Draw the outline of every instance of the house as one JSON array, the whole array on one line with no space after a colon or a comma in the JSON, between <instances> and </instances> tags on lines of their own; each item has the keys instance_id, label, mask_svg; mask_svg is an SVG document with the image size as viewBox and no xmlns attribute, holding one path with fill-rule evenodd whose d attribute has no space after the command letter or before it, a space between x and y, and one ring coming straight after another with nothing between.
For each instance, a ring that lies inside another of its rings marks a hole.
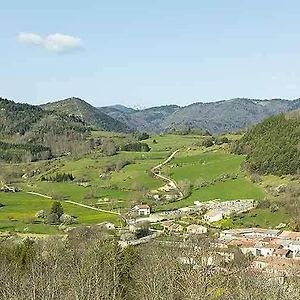
<instances>
[{"instance_id":1,"label":"house","mask_svg":"<svg viewBox=\"0 0 300 300\"><path fill-rule=\"evenodd\" d=\"M16 193L14 192L19 192L20 190L16 187L11 186L11 187L7 185L4 185L1 189L2 192L11 192Z\"/></svg>"},{"instance_id":2,"label":"house","mask_svg":"<svg viewBox=\"0 0 300 300\"><path fill-rule=\"evenodd\" d=\"M276 249L273 254L274 257L278 257L283 258L291 257L292 253L292 251L288 249Z\"/></svg>"},{"instance_id":3,"label":"house","mask_svg":"<svg viewBox=\"0 0 300 300\"><path fill-rule=\"evenodd\" d=\"M207 233L207 227L200 225L194 224L192 224L187 227L187 233L190 234L203 234Z\"/></svg>"},{"instance_id":4,"label":"house","mask_svg":"<svg viewBox=\"0 0 300 300\"><path fill-rule=\"evenodd\" d=\"M207 212L203 217L204 221L211 223L209 222L215 222L219 221L223 219L223 213L219 211L215 210L211 210Z\"/></svg>"},{"instance_id":5,"label":"house","mask_svg":"<svg viewBox=\"0 0 300 300\"><path fill-rule=\"evenodd\" d=\"M183 232L184 229L182 225L175 223L172 221L165 221L167 222L163 222L162 225L164 229L165 232L168 233L179 233Z\"/></svg>"},{"instance_id":6,"label":"house","mask_svg":"<svg viewBox=\"0 0 300 300\"><path fill-rule=\"evenodd\" d=\"M148 205L142 204L141 205L137 205L133 207L133 211L138 212L136 213L140 216L146 216L150 215L150 207Z\"/></svg>"}]
</instances>

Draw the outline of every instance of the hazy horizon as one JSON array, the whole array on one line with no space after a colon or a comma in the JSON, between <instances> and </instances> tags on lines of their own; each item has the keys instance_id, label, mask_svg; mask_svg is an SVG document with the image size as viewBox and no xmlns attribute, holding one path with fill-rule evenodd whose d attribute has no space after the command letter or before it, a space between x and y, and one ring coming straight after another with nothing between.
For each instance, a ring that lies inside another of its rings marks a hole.
<instances>
[{"instance_id":1,"label":"hazy horizon","mask_svg":"<svg viewBox=\"0 0 300 300\"><path fill-rule=\"evenodd\" d=\"M1 4L2 23L7 25L0 28L0 40L2 46L0 50L0 92L2 97L17 101L38 104L60 100L75 95L95 106L103 106L119 104L131 107L148 107L173 104L183 106L198 102L211 102L236 98L270 99L274 98L295 99L299 97L300 91L300 50L299 35L300 23L297 12L300 8L300 2L292 0L285 4L278 0L242 2L237 0L221 1L172 0L144 2L135 0L123 1L92 1L76 2L68 0L64 1L39 2L32 0L24 2L13 0Z\"/></svg>"}]
</instances>

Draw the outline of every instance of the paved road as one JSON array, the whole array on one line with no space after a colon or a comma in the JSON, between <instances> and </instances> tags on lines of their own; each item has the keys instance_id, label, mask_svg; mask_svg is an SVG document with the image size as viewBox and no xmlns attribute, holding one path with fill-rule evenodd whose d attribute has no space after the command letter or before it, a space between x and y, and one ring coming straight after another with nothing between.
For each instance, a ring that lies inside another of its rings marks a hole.
<instances>
[{"instance_id":1,"label":"paved road","mask_svg":"<svg viewBox=\"0 0 300 300\"><path fill-rule=\"evenodd\" d=\"M152 168L151 171L154 176L168 182L170 186L174 187L173 188L178 190L181 197L176 200L181 200L184 196L183 194L178 187L176 182L174 180L155 172L160 169L163 166L170 162L173 158L180 150L181 149L178 149L172 153L167 159L158 165Z\"/></svg>"}]
</instances>

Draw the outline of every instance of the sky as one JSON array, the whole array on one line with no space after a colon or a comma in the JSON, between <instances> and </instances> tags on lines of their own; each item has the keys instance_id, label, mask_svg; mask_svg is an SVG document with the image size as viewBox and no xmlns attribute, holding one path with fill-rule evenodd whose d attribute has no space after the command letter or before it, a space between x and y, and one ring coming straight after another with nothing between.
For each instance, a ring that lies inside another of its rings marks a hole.
<instances>
[{"instance_id":1,"label":"sky","mask_svg":"<svg viewBox=\"0 0 300 300\"><path fill-rule=\"evenodd\" d=\"M37 104L58 100L74 96L79 97L96 106L119 104L140 108L170 104L184 105L201 101L206 102L239 97L256 98L285 98L292 99L300 97L300 1L264 0L111 0L53 0L49 1L31 0L10 0L0 2L1 21L0 32L0 96L22 102Z\"/></svg>"}]
</instances>

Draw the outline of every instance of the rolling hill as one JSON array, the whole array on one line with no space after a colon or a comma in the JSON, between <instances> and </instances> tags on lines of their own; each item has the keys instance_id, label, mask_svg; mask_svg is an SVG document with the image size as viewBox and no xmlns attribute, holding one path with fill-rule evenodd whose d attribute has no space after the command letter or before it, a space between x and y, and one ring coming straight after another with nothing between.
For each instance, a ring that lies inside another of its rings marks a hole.
<instances>
[{"instance_id":1,"label":"rolling hill","mask_svg":"<svg viewBox=\"0 0 300 300\"><path fill-rule=\"evenodd\" d=\"M0 149L1 155L0 159L11 161L17 161L43 159L47 159L53 154L62 154L68 152L72 152L77 149L82 145L86 143L85 138L88 134L90 130L80 118L74 116L56 112L43 110L42 108L28 104L16 103L10 100L0 98L0 143Z\"/></svg>"},{"instance_id":2,"label":"rolling hill","mask_svg":"<svg viewBox=\"0 0 300 300\"><path fill-rule=\"evenodd\" d=\"M73 97L55 102L49 102L40 106L45 110L49 110L63 113L76 116L81 118L85 123L94 127L100 130L122 132L127 132L131 130L126 123L123 123L116 118L114 118L106 114L100 109L94 107L83 100L79 98Z\"/></svg>"}]
</instances>

